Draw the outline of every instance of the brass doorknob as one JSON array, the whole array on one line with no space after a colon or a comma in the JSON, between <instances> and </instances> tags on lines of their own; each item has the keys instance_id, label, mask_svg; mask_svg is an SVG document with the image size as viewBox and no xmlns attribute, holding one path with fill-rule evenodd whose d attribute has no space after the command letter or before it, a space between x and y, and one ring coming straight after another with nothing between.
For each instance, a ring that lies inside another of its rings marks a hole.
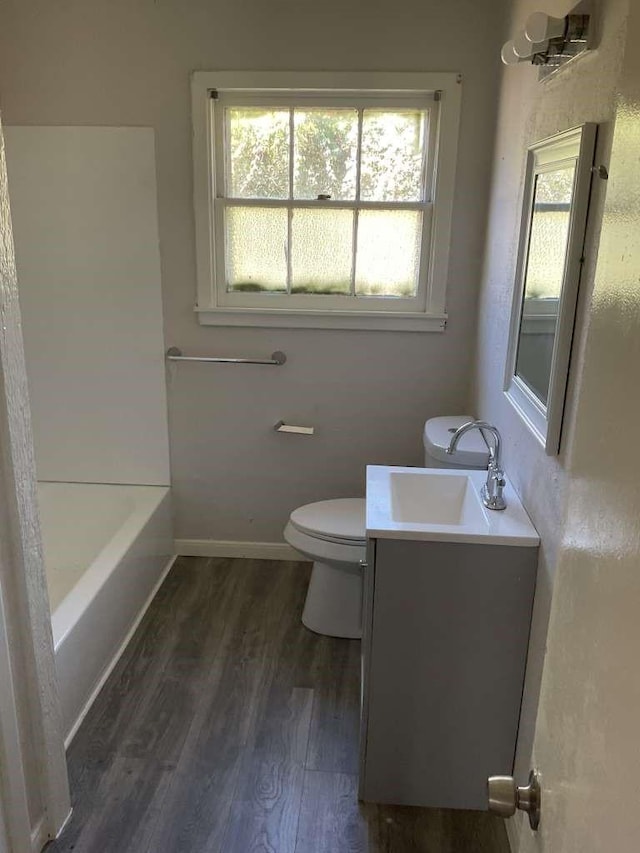
<instances>
[{"instance_id":1,"label":"brass doorknob","mask_svg":"<svg viewBox=\"0 0 640 853\"><path fill-rule=\"evenodd\" d=\"M531 770L529 777L529 785L521 787L517 786L513 777L509 776L493 776L488 778L488 803L489 811L504 818L513 816L517 809L527 812L530 825L534 831L538 828L540 820L541 794L539 771Z\"/></svg>"}]
</instances>

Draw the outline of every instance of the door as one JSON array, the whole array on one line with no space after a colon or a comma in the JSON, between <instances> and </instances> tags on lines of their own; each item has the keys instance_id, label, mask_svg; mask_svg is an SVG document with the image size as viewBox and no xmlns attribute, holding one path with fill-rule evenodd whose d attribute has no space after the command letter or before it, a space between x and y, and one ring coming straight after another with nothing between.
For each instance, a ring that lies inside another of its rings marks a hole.
<instances>
[{"instance_id":1,"label":"door","mask_svg":"<svg viewBox=\"0 0 640 853\"><path fill-rule=\"evenodd\" d=\"M640 445L640 215L640 53L634 48L640 38L640 6L630 3L626 48L621 75L604 219L577 406L576 429L570 463L570 487L554 592L533 759L542 776L542 808L539 832L533 833L523 820L518 853L635 853L640 847L640 806L638 778L640 763Z\"/></svg>"},{"instance_id":2,"label":"door","mask_svg":"<svg viewBox=\"0 0 640 853\"><path fill-rule=\"evenodd\" d=\"M10 643L7 628L2 590L0 585L0 853L26 853L31 850L31 826L28 803L27 788L22 751L11 661Z\"/></svg>"},{"instance_id":3,"label":"door","mask_svg":"<svg viewBox=\"0 0 640 853\"><path fill-rule=\"evenodd\" d=\"M12 853L21 853L43 846L47 838L55 836L70 812L69 794L57 690L49 609L36 495L35 469L12 237L2 131L0 126L0 526L0 850L4 846Z\"/></svg>"}]
</instances>

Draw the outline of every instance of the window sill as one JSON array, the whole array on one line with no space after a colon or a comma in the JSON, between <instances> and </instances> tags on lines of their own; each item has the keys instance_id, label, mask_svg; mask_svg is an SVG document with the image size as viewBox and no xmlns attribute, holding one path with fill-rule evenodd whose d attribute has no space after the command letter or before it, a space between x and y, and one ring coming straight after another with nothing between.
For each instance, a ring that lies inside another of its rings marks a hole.
<instances>
[{"instance_id":1,"label":"window sill","mask_svg":"<svg viewBox=\"0 0 640 853\"><path fill-rule=\"evenodd\" d=\"M509 386L504 392L507 399L542 447L546 448L547 426L547 417L541 405L523 383L519 381L518 377L514 376Z\"/></svg>"},{"instance_id":2,"label":"window sill","mask_svg":"<svg viewBox=\"0 0 640 853\"><path fill-rule=\"evenodd\" d=\"M283 310L211 308L195 307L200 325L215 326L330 329L335 330L376 330L418 332L443 332L446 327L447 315L391 312L365 312Z\"/></svg>"}]
</instances>

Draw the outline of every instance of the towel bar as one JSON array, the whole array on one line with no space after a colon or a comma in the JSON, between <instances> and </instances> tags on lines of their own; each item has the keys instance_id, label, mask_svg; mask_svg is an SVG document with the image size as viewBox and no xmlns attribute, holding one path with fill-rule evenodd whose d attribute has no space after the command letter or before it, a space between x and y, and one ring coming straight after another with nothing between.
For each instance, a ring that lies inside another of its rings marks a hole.
<instances>
[{"instance_id":1,"label":"towel bar","mask_svg":"<svg viewBox=\"0 0 640 853\"><path fill-rule=\"evenodd\" d=\"M178 347L172 347L167 350L166 357L169 361L195 362L216 363L251 364L271 365L278 366L283 365L286 361L286 355L280 351L274 351L269 359L245 358L211 357L197 356L184 356Z\"/></svg>"}]
</instances>

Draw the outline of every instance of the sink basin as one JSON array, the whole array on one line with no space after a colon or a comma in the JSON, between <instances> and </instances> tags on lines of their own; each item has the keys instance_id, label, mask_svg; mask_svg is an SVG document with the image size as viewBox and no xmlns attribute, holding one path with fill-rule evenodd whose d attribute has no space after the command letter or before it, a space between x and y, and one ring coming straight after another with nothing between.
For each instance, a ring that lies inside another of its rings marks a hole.
<instances>
[{"instance_id":1,"label":"sink basin","mask_svg":"<svg viewBox=\"0 0 640 853\"><path fill-rule=\"evenodd\" d=\"M477 493L469 477L463 474L454 473L446 477L425 473L391 471L389 477L391 501L391 515L394 521L402 523L411 523L449 525L458 525L475 521L480 524L486 523L484 512Z\"/></svg>"},{"instance_id":2,"label":"sink basin","mask_svg":"<svg viewBox=\"0 0 640 853\"><path fill-rule=\"evenodd\" d=\"M481 503L480 492L486 478L486 472L477 470L408 468L381 466L367 466L366 528L368 536L379 538L399 538L515 545L538 545L539 537L508 480L504 492L508 507L503 511L489 510Z\"/></svg>"}]
</instances>

